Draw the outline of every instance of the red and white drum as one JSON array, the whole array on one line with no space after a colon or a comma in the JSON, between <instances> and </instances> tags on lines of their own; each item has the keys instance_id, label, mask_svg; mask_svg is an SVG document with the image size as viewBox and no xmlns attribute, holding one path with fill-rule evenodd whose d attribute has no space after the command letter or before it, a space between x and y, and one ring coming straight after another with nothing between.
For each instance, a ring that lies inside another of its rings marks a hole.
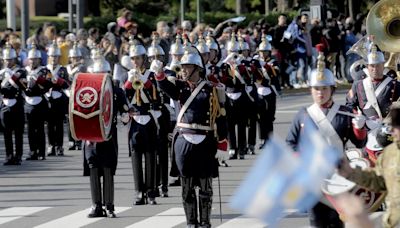
<instances>
[{"instance_id":1,"label":"red and white drum","mask_svg":"<svg viewBox=\"0 0 400 228\"><path fill-rule=\"evenodd\" d=\"M338 206L334 197L342 193L347 192L354 194L360 197L365 203L365 207L369 212L373 212L377 210L380 206L384 200L385 194L373 192L361 187L339 175L340 174L334 173L330 179L325 180L322 186L322 191L325 197L334 208L341 214L341 210ZM365 169L370 167L370 163L366 158L362 158L362 154L360 150L356 149L351 149L346 151L346 154L350 161L350 165L352 168L359 167Z\"/></svg>"},{"instance_id":2,"label":"red and white drum","mask_svg":"<svg viewBox=\"0 0 400 228\"><path fill-rule=\"evenodd\" d=\"M111 76L105 73L79 73L75 78L71 87L71 96L69 102L69 116L70 128L72 136L75 140L85 140L95 142L100 142L108 140L110 138L113 115L113 86Z\"/></svg>"}]
</instances>

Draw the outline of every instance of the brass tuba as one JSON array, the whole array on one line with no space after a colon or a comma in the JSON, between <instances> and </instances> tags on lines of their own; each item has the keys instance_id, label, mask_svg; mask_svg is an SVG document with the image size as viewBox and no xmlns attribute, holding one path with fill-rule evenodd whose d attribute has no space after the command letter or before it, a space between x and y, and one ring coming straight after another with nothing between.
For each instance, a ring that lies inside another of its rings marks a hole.
<instances>
[{"instance_id":1,"label":"brass tuba","mask_svg":"<svg viewBox=\"0 0 400 228\"><path fill-rule=\"evenodd\" d=\"M376 45L383 51L390 52L400 52L400 0L381 0L372 7L367 17L366 23L367 27L367 33L373 36L373 40Z\"/></svg>"},{"instance_id":2,"label":"brass tuba","mask_svg":"<svg viewBox=\"0 0 400 228\"><path fill-rule=\"evenodd\" d=\"M367 59L367 56L369 52L368 46L369 46L370 41L369 41L367 36L364 36L351 47L346 53L346 55L352 54L356 54L363 58L363 59Z\"/></svg>"}]
</instances>

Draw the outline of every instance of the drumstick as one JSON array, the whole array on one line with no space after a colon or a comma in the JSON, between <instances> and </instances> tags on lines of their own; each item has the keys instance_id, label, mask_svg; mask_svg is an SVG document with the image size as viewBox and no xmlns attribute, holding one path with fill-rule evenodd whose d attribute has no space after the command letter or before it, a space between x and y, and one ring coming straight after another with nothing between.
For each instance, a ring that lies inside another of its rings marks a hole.
<instances>
[{"instance_id":1,"label":"drumstick","mask_svg":"<svg viewBox=\"0 0 400 228\"><path fill-rule=\"evenodd\" d=\"M336 112L339 114L346 115L354 118L358 115L349 112L339 111Z\"/></svg>"},{"instance_id":2,"label":"drumstick","mask_svg":"<svg viewBox=\"0 0 400 228\"><path fill-rule=\"evenodd\" d=\"M327 182L328 182L333 185L347 187L350 185L342 184L338 183L328 179L323 180Z\"/></svg>"}]
</instances>

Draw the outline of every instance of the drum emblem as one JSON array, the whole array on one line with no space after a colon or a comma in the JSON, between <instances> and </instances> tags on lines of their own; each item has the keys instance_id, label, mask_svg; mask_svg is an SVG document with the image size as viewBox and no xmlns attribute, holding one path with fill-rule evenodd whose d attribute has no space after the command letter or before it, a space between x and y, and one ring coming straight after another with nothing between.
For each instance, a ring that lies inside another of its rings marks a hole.
<instances>
[{"instance_id":1,"label":"drum emblem","mask_svg":"<svg viewBox=\"0 0 400 228\"><path fill-rule=\"evenodd\" d=\"M98 94L96 90L94 88L90 87L84 87L77 91L76 98L77 104L83 108L89 108L91 107L97 102L98 98Z\"/></svg>"}]
</instances>

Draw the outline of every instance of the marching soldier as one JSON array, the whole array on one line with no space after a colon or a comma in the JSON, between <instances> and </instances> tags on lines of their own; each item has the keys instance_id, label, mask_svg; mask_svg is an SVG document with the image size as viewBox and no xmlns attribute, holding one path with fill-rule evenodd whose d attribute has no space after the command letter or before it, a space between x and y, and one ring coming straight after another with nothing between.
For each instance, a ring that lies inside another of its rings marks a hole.
<instances>
[{"instance_id":1,"label":"marching soldier","mask_svg":"<svg viewBox=\"0 0 400 228\"><path fill-rule=\"evenodd\" d=\"M6 160L3 165L20 165L23 152L23 136L25 119L24 116L24 103L22 95L24 85L22 84L22 80L26 80L26 73L25 69L21 68L17 65L17 58L16 51L7 43L2 55L3 57L5 68L0 71L0 93L2 96L2 102L0 106L0 123L4 128L4 139L6 151ZM13 133L15 138L15 143L13 143Z\"/></svg>"},{"instance_id":2,"label":"marching soldier","mask_svg":"<svg viewBox=\"0 0 400 228\"><path fill-rule=\"evenodd\" d=\"M320 51L318 59L318 67L312 71L310 78L311 93L314 103L310 106L306 108L302 108L296 115L287 136L286 141L293 149L294 151L298 150L299 141L302 130L307 119L310 119L316 126L316 127L327 140L327 142L343 153L346 144L349 139L357 148L362 148L366 141L365 117L361 115L354 115L351 109L345 106L337 104L333 100L333 94L335 90L335 78L332 72L325 68L323 53ZM311 225L318 227L344 227L337 212L324 204L318 202L311 211Z\"/></svg>"},{"instance_id":3,"label":"marching soldier","mask_svg":"<svg viewBox=\"0 0 400 228\"><path fill-rule=\"evenodd\" d=\"M30 155L25 159L30 160L45 160L46 144L44 125L44 123L48 112L49 106L44 94L52 87L52 83L46 78L51 77L51 72L44 66L40 66L41 60L41 55L40 51L36 49L36 45L32 43L32 48L28 53L28 66L26 67L27 73L27 84L25 92L25 110L28 127L28 136L30 151Z\"/></svg>"},{"instance_id":4,"label":"marching soldier","mask_svg":"<svg viewBox=\"0 0 400 228\"><path fill-rule=\"evenodd\" d=\"M63 90L68 89L70 84L67 69L59 64L59 60L61 55L61 52L57 45L55 39L53 43L49 48L47 53L48 55L48 60L47 69L49 69L51 73L51 78L49 79L52 84L52 88L50 90L46 95L48 98L50 105L48 116L48 137L49 143L48 152L47 156L53 156L57 155L62 156L64 155L63 143L64 135L64 120L66 112L67 104L67 99L68 99Z\"/></svg>"},{"instance_id":5,"label":"marching soldier","mask_svg":"<svg viewBox=\"0 0 400 228\"><path fill-rule=\"evenodd\" d=\"M246 122L247 126L247 152L250 154L255 154L256 134L257 128L256 130L257 122L257 110L258 98L257 89L255 84L256 80L255 75L251 73L251 69L250 65L251 61L251 57L249 55L250 50L248 43L244 41L244 40L239 33L238 38L241 58L243 59L238 67L239 73L242 75L246 85L245 89L246 95L245 97L247 101L247 106L246 110L247 118Z\"/></svg>"},{"instance_id":6,"label":"marching soldier","mask_svg":"<svg viewBox=\"0 0 400 228\"><path fill-rule=\"evenodd\" d=\"M399 165L400 160L398 158L400 151L399 143L400 141L400 105L398 102L394 102L391 107L390 114L391 118L390 124L392 128L393 143L386 147L383 153L378 158L376 165L373 169L361 170L360 167L356 167L355 169L351 168L347 160L343 160L339 170L339 173L346 178L356 183L361 186L376 192L387 192L386 200L387 210L383 217L383 227L388 228L397 227L400 223L400 215L398 205L400 204L399 197L399 192L400 188L398 178L400 163Z\"/></svg>"},{"instance_id":7,"label":"marching soldier","mask_svg":"<svg viewBox=\"0 0 400 228\"><path fill-rule=\"evenodd\" d=\"M272 47L264 33L262 36L262 41L259 46L258 49L259 56L252 60L251 62L253 74L257 75L256 78L256 84L258 96L258 113L259 117L258 119L260 130L260 135L261 143L260 148L262 148L268 140L270 135L273 131L273 123L275 119L276 105L276 97L279 96L279 90L280 90L278 77L277 72L277 68L274 64L274 60L270 56Z\"/></svg>"},{"instance_id":8,"label":"marching soldier","mask_svg":"<svg viewBox=\"0 0 400 228\"><path fill-rule=\"evenodd\" d=\"M156 204L156 154L157 134L158 126L156 113L153 110L158 98L156 87L149 78L151 72L145 68L146 54L146 50L142 45L135 41L130 48L129 54L134 68L128 72L128 79L125 84L125 89L127 97L131 104L133 110L131 114L133 120L129 132L129 145L132 162L133 175L136 194L134 205L142 205L147 203ZM142 161L144 155L145 161L145 174L144 176Z\"/></svg>"},{"instance_id":9,"label":"marching soldier","mask_svg":"<svg viewBox=\"0 0 400 228\"><path fill-rule=\"evenodd\" d=\"M236 40L236 36L233 32L231 39L228 43L226 49L228 51L228 55L221 66L222 77L220 81L225 85L227 99L226 104L229 144L229 151L230 159L237 159L239 154L239 159L244 159L246 151L246 119L241 115L241 111L246 109L245 81L236 66L240 65L241 60L239 56L239 45ZM235 127L238 127L237 134Z\"/></svg>"},{"instance_id":10,"label":"marching soldier","mask_svg":"<svg viewBox=\"0 0 400 228\"><path fill-rule=\"evenodd\" d=\"M182 68L182 80L167 80L165 75L162 70L162 63L159 61L154 61L151 67L156 73L156 78L161 89L172 99L180 104L177 110L179 113L175 130L173 148L176 162L181 177L182 189L182 199L187 221L187 227L211 227L210 220L213 190L212 185L212 177L218 176L218 165L215 156L218 148L226 150L227 148L225 114L222 101L225 99L224 90L217 87L212 83L204 80L205 72L204 65L198 52L193 46L185 51L185 53L181 60ZM196 186L200 187L198 201L197 199L195 189ZM198 208L200 213L200 220L199 222L197 214Z\"/></svg>"},{"instance_id":11,"label":"marching soldier","mask_svg":"<svg viewBox=\"0 0 400 228\"><path fill-rule=\"evenodd\" d=\"M129 109L125 94L121 88L114 86L113 89L113 117L111 129L111 138L103 142L95 142L85 141L83 146L84 158L84 176L90 176L90 183L92 203L92 207L90 212L88 215L89 218L100 217L104 217L106 216L112 218L116 217L114 210L114 176L116 171L118 156L117 118L117 114L119 111L123 119L129 118L127 113ZM92 56L93 58L93 65L89 67L91 73L110 73L111 71L109 63L104 59L99 50L96 49ZM103 189L101 186L101 176L103 176ZM103 209L103 205L105 206L105 210Z\"/></svg>"},{"instance_id":12,"label":"marching soldier","mask_svg":"<svg viewBox=\"0 0 400 228\"><path fill-rule=\"evenodd\" d=\"M155 119L157 126L158 130L157 139L157 168L156 183L160 189L161 197L168 197L168 145L169 141L168 139L168 135L172 130L170 120L170 112L168 108L170 104L170 100L168 96L162 91L158 87L155 79L154 72L151 68L149 78L152 83L156 86L157 94L157 99L155 100L152 108L155 115ZM156 33L152 35L153 41L151 46L147 49L148 62L150 63L154 60L158 60L163 61L165 55L163 50L159 44L159 38ZM163 65L164 72L168 77L172 77L176 78L176 74L174 71L166 69L164 62Z\"/></svg>"},{"instance_id":13,"label":"marching soldier","mask_svg":"<svg viewBox=\"0 0 400 228\"><path fill-rule=\"evenodd\" d=\"M224 87L224 85L220 82L221 76L221 72L220 68L221 64L220 59L221 61L221 53L219 45L211 35L211 31L210 33L209 31L206 37L206 44L208 47L210 51L209 55L208 62L205 67L206 67L206 74L205 78L206 80L217 84ZM218 150L216 156L218 160L220 166L224 167L228 167L229 166L227 162L225 161L229 159L229 153L225 151Z\"/></svg>"},{"instance_id":14,"label":"marching soldier","mask_svg":"<svg viewBox=\"0 0 400 228\"><path fill-rule=\"evenodd\" d=\"M68 80L70 85L78 73L81 73L86 72L86 68L84 64L83 63L83 56L78 46L77 41L69 51L68 55L70 63L71 64L68 64L66 68L68 73ZM73 150L78 149L76 150L81 150L82 144L81 146L82 141L75 141L73 138L69 128L69 150ZM65 93L69 98L70 96L69 90L65 90Z\"/></svg>"},{"instance_id":15,"label":"marching soldier","mask_svg":"<svg viewBox=\"0 0 400 228\"><path fill-rule=\"evenodd\" d=\"M346 105L355 110L359 110L367 117L368 139L366 146L366 150L369 160L374 164L376 161L377 157L383 149L382 145L379 144L376 138L380 128L381 128L383 123L389 112L392 102L398 100L400 93L400 83L388 76L383 74L385 60L382 52L378 50L376 44L371 44L371 51L367 57L367 63L368 75L365 79L354 82L347 96L347 103Z\"/></svg>"}]
</instances>

